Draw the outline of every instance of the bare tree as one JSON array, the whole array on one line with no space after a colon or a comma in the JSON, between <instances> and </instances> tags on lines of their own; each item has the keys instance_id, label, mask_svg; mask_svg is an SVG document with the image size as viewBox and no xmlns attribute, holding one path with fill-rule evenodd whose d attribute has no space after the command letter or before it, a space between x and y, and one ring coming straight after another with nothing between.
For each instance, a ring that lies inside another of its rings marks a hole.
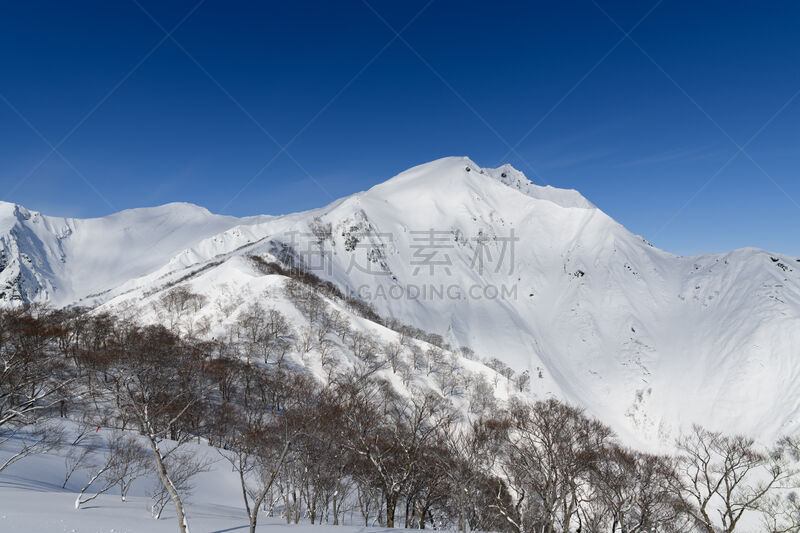
<instances>
[{"instance_id":1,"label":"bare tree","mask_svg":"<svg viewBox=\"0 0 800 533\"><path fill-rule=\"evenodd\" d=\"M473 378L469 391L469 403L471 412L478 415L490 412L495 408L496 400L492 386L483 374L479 374Z\"/></svg>"},{"instance_id":2,"label":"bare tree","mask_svg":"<svg viewBox=\"0 0 800 533\"><path fill-rule=\"evenodd\" d=\"M670 484L675 474L673 460L667 457L651 455L623 448L614 443L606 447L605 455L593 465L591 477L593 487L592 498L580 505L584 524L596 524L595 531L609 526L612 531L620 530L625 533L636 533L653 531L681 531L687 528L682 505L672 492Z\"/></svg>"},{"instance_id":3,"label":"bare tree","mask_svg":"<svg viewBox=\"0 0 800 533\"><path fill-rule=\"evenodd\" d=\"M392 369L392 373L397 373L402 358L403 350L403 346L398 342L391 342L383 345L383 352Z\"/></svg>"},{"instance_id":4,"label":"bare tree","mask_svg":"<svg viewBox=\"0 0 800 533\"><path fill-rule=\"evenodd\" d=\"M504 377L508 380L512 380L514 376L514 370L507 365L499 359L493 357L489 359L485 362L486 366L496 371L500 376Z\"/></svg>"},{"instance_id":5,"label":"bare tree","mask_svg":"<svg viewBox=\"0 0 800 533\"><path fill-rule=\"evenodd\" d=\"M52 449L60 444L60 433L53 425L37 427L36 425L59 406L63 415L68 393L68 388L75 379L70 373L64 358L58 355L58 339L62 338L60 329L49 318L45 310L31 309L0 311L0 445L8 442L17 435L22 446L0 465L0 472L25 457Z\"/></svg>"},{"instance_id":6,"label":"bare tree","mask_svg":"<svg viewBox=\"0 0 800 533\"><path fill-rule=\"evenodd\" d=\"M118 399L120 418L138 429L150 449L152 464L164 489L175 506L180 533L188 533L188 522L179 488L169 470L170 464L169 457L175 454L180 446L192 438L202 420L194 411L199 413L209 390L209 382L204 371L203 362L206 346L198 344L187 343L163 328L151 326L144 328L132 328L120 345L112 370L113 378L102 381Z\"/></svg>"},{"instance_id":7,"label":"bare tree","mask_svg":"<svg viewBox=\"0 0 800 533\"><path fill-rule=\"evenodd\" d=\"M337 363L335 352L336 345L328 339L324 339L319 342L318 349L320 356L320 363L323 369L327 371L328 377L328 382L331 382L333 374L336 369Z\"/></svg>"},{"instance_id":8,"label":"bare tree","mask_svg":"<svg viewBox=\"0 0 800 533\"><path fill-rule=\"evenodd\" d=\"M442 358L437 367L434 377L443 394L447 396L453 396L460 382L460 367L458 363L457 358L453 353L449 358Z\"/></svg>"},{"instance_id":9,"label":"bare tree","mask_svg":"<svg viewBox=\"0 0 800 533\"><path fill-rule=\"evenodd\" d=\"M425 353L420 346L416 342L412 342L410 346L411 360L412 365L415 370L421 369L425 363Z\"/></svg>"},{"instance_id":10,"label":"bare tree","mask_svg":"<svg viewBox=\"0 0 800 533\"><path fill-rule=\"evenodd\" d=\"M115 486L119 486L123 503L132 481L149 471L147 451L134 437L114 433L105 439L105 451L102 462L92 465L94 472L77 496L74 505L76 511L82 505L95 499ZM84 496L91 487L96 487L92 495ZM99 448L86 448L92 451L96 453Z\"/></svg>"},{"instance_id":11,"label":"bare tree","mask_svg":"<svg viewBox=\"0 0 800 533\"><path fill-rule=\"evenodd\" d=\"M46 453L60 447L63 442L63 427L53 423L43 422L37 422L36 424L22 429L17 428L0 438L0 446L11 440L12 437L16 437L20 445L17 449L8 456L4 462L0 463L0 473L13 464L29 456Z\"/></svg>"},{"instance_id":12,"label":"bare tree","mask_svg":"<svg viewBox=\"0 0 800 533\"><path fill-rule=\"evenodd\" d=\"M464 359L474 360L476 359L476 355L473 349L467 346L461 346L458 350L462 357L466 358Z\"/></svg>"},{"instance_id":13,"label":"bare tree","mask_svg":"<svg viewBox=\"0 0 800 533\"><path fill-rule=\"evenodd\" d=\"M340 310L329 307L328 306L319 320L318 333L319 337L324 337L328 333L332 333L336 335L344 342L346 337L350 331L350 321Z\"/></svg>"},{"instance_id":14,"label":"bare tree","mask_svg":"<svg viewBox=\"0 0 800 533\"><path fill-rule=\"evenodd\" d=\"M760 505L765 529L769 533L795 533L800 530L800 495L797 490L800 473L797 468L800 461L800 440L796 437L785 437L779 440L771 454L772 460L782 460L786 466L786 475L785 482L773 490Z\"/></svg>"},{"instance_id":15,"label":"bare tree","mask_svg":"<svg viewBox=\"0 0 800 533\"><path fill-rule=\"evenodd\" d=\"M368 334L357 331L353 331L349 334L350 340L349 346L354 356L359 359L365 362L369 362L377 358L378 352L378 345Z\"/></svg>"},{"instance_id":16,"label":"bare tree","mask_svg":"<svg viewBox=\"0 0 800 533\"><path fill-rule=\"evenodd\" d=\"M567 531L580 522L580 503L586 499L591 469L603 454L604 447L611 437L610 429L587 417L578 409L555 400L541 401L532 406L512 399L508 418L495 424L501 439L499 466L510 487L514 499L511 508L503 508L501 501L495 507L519 533L536 530L548 533Z\"/></svg>"},{"instance_id":17,"label":"bare tree","mask_svg":"<svg viewBox=\"0 0 800 533\"><path fill-rule=\"evenodd\" d=\"M236 319L235 324L239 337L243 339L245 347L245 353L248 358L254 356L259 349L264 346L267 337L268 319L267 311L257 302L253 302L240 312Z\"/></svg>"},{"instance_id":18,"label":"bare tree","mask_svg":"<svg viewBox=\"0 0 800 533\"><path fill-rule=\"evenodd\" d=\"M529 371L525 370L525 371L517 375L515 379L515 385L519 393L529 392L530 388L530 384L531 380Z\"/></svg>"},{"instance_id":19,"label":"bare tree","mask_svg":"<svg viewBox=\"0 0 800 533\"><path fill-rule=\"evenodd\" d=\"M316 337L313 330L310 326L302 326L296 336L295 349L300 356L303 357L311 351L315 343Z\"/></svg>"},{"instance_id":20,"label":"bare tree","mask_svg":"<svg viewBox=\"0 0 800 533\"><path fill-rule=\"evenodd\" d=\"M457 518L457 529L466 533L477 526L484 525L475 523L479 512L477 508L481 503L484 481L491 476L497 452L485 426L481 421L468 426L455 419L442 428L442 450L436 457L437 467L434 474L448 479L451 489L451 499Z\"/></svg>"},{"instance_id":21,"label":"bare tree","mask_svg":"<svg viewBox=\"0 0 800 533\"><path fill-rule=\"evenodd\" d=\"M70 447L65 456L65 477L63 482L61 488L65 488L75 471L85 466L98 447L98 443L92 442L85 445L77 443L73 443Z\"/></svg>"},{"instance_id":22,"label":"bare tree","mask_svg":"<svg viewBox=\"0 0 800 533\"><path fill-rule=\"evenodd\" d=\"M176 331L180 325L191 325L188 320L190 316L198 312L205 304L207 300L205 296L192 292L186 285L181 285L170 289L161 295L155 305L156 312L165 319L170 330ZM186 331L191 334L191 329L189 326Z\"/></svg>"},{"instance_id":23,"label":"bare tree","mask_svg":"<svg viewBox=\"0 0 800 533\"><path fill-rule=\"evenodd\" d=\"M768 533L795 533L800 530L800 497L796 490L786 490L770 495L766 498L761 506L764 529Z\"/></svg>"},{"instance_id":24,"label":"bare tree","mask_svg":"<svg viewBox=\"0 0 800 533\"><path fill-rule=\"evenodd\" d=\"M276 359L281 360L288 349L289 344L285 338L291 334L291 328L285 315L276 309L271 308L267 311L265 335L262 339L262 350L264 357L264 362L268 364L270 355L274 356Z\"/></svg>"},{"instance_id":25,"label":"bare tree","mask_svg":"<svg viewBox=\"0 0 800 533\"><path fill-rule=\"evenodd\" d=\"M339 392L346 399L344 409L348 415L345 419L347 446L355 455L365 474L383 494L386 527L394 527L397 505L401 496L407 492L419 467L419 462L424 448L436 434L436 425L434 415L442 410L442 399L433 394L420 394L412 397L409 401L399 398L387 387L374 383L370 384L351 382L343 385Z\"/></svg>"},{"instance_id":26,"label":"bare tree","mask_svg":"<svg viewBox=\"0 0 800 533\"><path fill-rule=\"evenodd\" d=\"M165 458L165 468L170 474L170 481L176 492L180 493L184 499L191 495L193 488L193 480L198 474L210 471L211 464L209 460L197 456L189 451L177 450ZM153 487L151 494L151 514L155 520L159 520L166 506L173 500L172 491L160 482Z\"/></svg>"},{"instance_id":27,"label":"bare tree","mask_svg":"<svg viewBox=\"0 0 800 533\"><path fill-rule=\"evenodd\" d=\"M408 387L412 380L416 375L413 367L408 363L402 360L398 366L398 370L401 377L402 382L404 386Z\"/></svg>"},{"instance_id":28,"label":"bare tree","mask_svg":"<svg viewBox=\"0 0 800 533\"><path fill-rule=\"evenodd\" d=\"M74 507L77 511L83 503L87 503L93 500L114 486L118 482L105 474L110 470L114 455L110 452L104 455L104 460L102 463L91 465L94 472L90 477L87 483L82 487L75 500ZM102 486L91 496L84 497L85 493L98 481L102 481Z\"/></svg>"},{"instance_id":29,"label":"bare tree","mask_svg":"<svg viewBox=\"0 0 800 533\"><path fill-rule=\"evenodd\" d=\"M444 350L436 346L432 345L425 351L426 374L430 375L443 363L445 356Z\"/></svg>"},{"instance_id":30,"label":"bare tree","mask_svg":"<svg viewBox=\"0 0 800 533\"><path fill-rule=\"evenodd\" d=\"M120 498L122 502L127 501L127 494L134 481L144 476L152 471L151 462L147 448L135 437L128 435L114 436L115 440L109 451L113 455L109 477L116 481L120 491Z\"/></svg>"},{"instance_id":31,"label":"bare tree","mask_svg":"<svg viewBox=\"0 0 800 533\"><path fill-rule=\"evenodd\" d=\"M313 381L300 374L289 374L281 371L273 372L251 367L247 370L250 386L240 388L235 403L234 414L219 429L223 438L228 444L227 449L220 450L220 454L229 462L239 477L243 499L249 522L251 533L256 531L259 512L284 465L291 448L310 423L317 417L317 412L307 410L307 405L314 402L318 395L317 388Z\"/></svg>"},{"instance_id":32,"label":"bare tree","mask_svg":"<svg viewBox=\"0 0 800 533\"><path fill-rule=\"evenodd\" d=\"M786 478L787 472L777 457L772 457L758 450L753 440L743 436L727 436L695 425L689 434L679 439L677 443L680 454L674 488L675 494L684 503L686 512L691 516L696 526L707 533L725 532L730 533L734 531L746 511L759 509L766 500L770 490Z\"/></svg>"},{"instance_id":33,"label":"bare tree","mask_svg":"<svg viewBox=\"0 0 800 533\"><path fill-rule=\"evenodd\" d=\"M305 315L310 324L316 323L323 314L327 311L328 305L324 298L314 291L310 286L293 279L288 279L284 288L284 293L289 300Z\"/></svg>"}]
</instances>

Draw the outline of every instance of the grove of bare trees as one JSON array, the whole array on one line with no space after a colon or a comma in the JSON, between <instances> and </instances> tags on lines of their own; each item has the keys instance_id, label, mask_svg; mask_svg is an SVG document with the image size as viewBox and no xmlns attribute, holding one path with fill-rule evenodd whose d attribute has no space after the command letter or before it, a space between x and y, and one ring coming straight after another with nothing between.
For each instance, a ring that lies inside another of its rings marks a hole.
<instances>
[{"instance_id":1,"label":"grove of bare trees","mask_svg":"<svg viewBox=\"0 0 800 533\"><path fill-rule=\"evenodd\" d=\"M694 531L712 533L752 530L753 524L770 533L798 532L800 510L794 466L800 456L800 444L788 438L767 450L745 436L732 436L696 427L679 439L674 454L653 455L625 447L607 426L575 407L553 399L534 401L517 394L502 402L494 396L492 383L482 375L465 380L449 350L433 345L425 350L407 339L423 336L410 330L396 342L386 343L362 331L352 331L349 322L300 283L287 288L311 326L304 338L279 311L252 303L236 317L236 334L212 341L199 340L180 327L144 326L112 316L94 313L32 309L0 312L0 444L18 446L0 470L30 455L61 447L66 469L65 486L76 470L88 471L88 481L77 496L76 507L116 489L123 501L135 480L154 479L152 510L159 517L167 504L174 508L180 531L189 531L186 503L198 474L211 468L196 447L205 447L234 472L251 533L262 516L279 516L289 522L342 524L348 515L365 525L526 533ZM327 379L321 379L277 354L306 343L318 354ZM177 314L200 300L177 292L163 305ZM330 347L337 338L352 350L354 364L339 364ZM414 369L433 386L421 387L412 378L400 389L393 382ZM61 437L59 420L85 429L70 441ZM528 388L530 377L520 373L512 385L520 393ZM113 438L91 441L92 428L105 428ZM514 378L511 370L495 361L499 373ZM427 340L443 346L441 337Z\"/></svg>"}]
</instances>

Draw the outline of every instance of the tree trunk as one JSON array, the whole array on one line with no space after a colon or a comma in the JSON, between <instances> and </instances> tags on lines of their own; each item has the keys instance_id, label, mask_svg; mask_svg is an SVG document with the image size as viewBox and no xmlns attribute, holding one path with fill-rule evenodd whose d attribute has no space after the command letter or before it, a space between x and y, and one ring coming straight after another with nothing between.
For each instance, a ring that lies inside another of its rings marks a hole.
<instances>
[{"instance_id":1,"label":"tree trunk","mask_svg":"<svg viewBox=\"0 0 800 533\"><path fill-rule=\"evenodd\" d=\"M259 511L273 485L284 462L290 446L290 441L286 441L283 449L275 467L271 473L268 482L262 489L256 498L253 503L253 510L251 514L248 506L248 511L250 526L250 533L255 533ZM245 501L247 503L247 496L243 474L240 472L242 476L242 484Z\"/></svg>"},{"instance_id":2,"label":"tree trunk","mask_svg":"<svg viewBox=\"0 0 800 533\"><path fill-rule=\"evenodd\" d=\"M91 477L87 484L82 488L75 501L74 507L77 511L83 503L87 503L96 498L101 494L107 491L110 485L100 490L93 496L83 499L82 498L85 493L91 486L98 479L111 467L107 464Z\"/></svg>"},{"instance_id":3,"label":"tree trunk","mask_svg":"<svg viewBox=\"0 0 800 533\"><path fill-rule=\"evenodd\" d=\"M386 494L386 528L393 528L394 526L395 511L396 507L397 496L393 494Z\"/></svg>"},{"instance_id":4,"label":"tree trunk","mask_svg":"<svg viewBox=\"0 0 800 533\"><path fill-rule=\"evenodd\" d=\"M332 500L333 524L334 525L339 525L339 518L338 513L339 509L337 504L338 490L333 494Z\"/></svg>"},{"instance_id":5,"label":"tree trunk","mask_svg":"<svg viewBox=\"0 0 800 533\"><path fill-rule=\"evenodd\" d=\"M162 484L169 494L175 507L178 523L178 528L180 533L189 533L188 521L185 512L181 498L169 477L164 463L164 459L153 436L147 435L148 441L153 452L157 474Z\"/></svg>"}]
</instances>

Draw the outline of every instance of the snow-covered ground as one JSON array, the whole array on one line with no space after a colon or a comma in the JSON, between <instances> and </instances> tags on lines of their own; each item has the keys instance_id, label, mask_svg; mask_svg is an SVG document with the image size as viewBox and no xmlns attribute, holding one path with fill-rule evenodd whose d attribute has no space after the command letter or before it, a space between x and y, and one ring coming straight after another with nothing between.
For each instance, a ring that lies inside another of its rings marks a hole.
<instances>
[{"instance_id":1,"label":"snow-covered ground","mask_svg":"<svg viewBox=\"0 0 800 533\"><path fill-rule=\"evenodd\" d=\"M755 249L740 249L725 254L679 257L654 247L613 220L576 191L537 186L509 166L485 170L467 158L453 157L418 166L370 189L312 211L276 217L231 218L213 215L201 208L178 203L85 221L48 217L11 204L0 204L0 299L8 304L31 301L87 305L153 319L153 304L163 292L178 283L204 295L209 303L196 313L220 327L247 302L258 301L267 306L284 306L278 294L269 292L270 278L254 268L247 255L276 261L287 244L316 274L373 304L379 313L441 335L453 346L469 346L482 358L496 357L518 371L529 370L535 397L554 395L584 407L628 439L667 445L691 421L730 432L748 432L766 443L800 427L800 259Z\"/></svg>"},{"instance_id":2,"label":"snow-covered ground","mask_svg":"<svg viewBox=\"0 0 800 533\"><path fill-rule=\"evenodd\" d=\"M155 476L136 480L126 501L122 502L118 491L113 489L75 511L74 504L76 497L91 475L91 469L85 468L74 473L65 488L61 488L65 475L65 448L51 453L27 457L0 473L0 532L9 533L173 533L177 529L174 510L169 503L159 521L151 517L148 490L157 483ZM195 533L247 532L249 526L247 516L242 503L241 490L237 475L230 470L230 466L214 449L204 445L188 444L187 449L214 462L210 471L198 474L193 484L194 488L187 504L190 530ZM346 514L343 526L316 525L312 526L306 522L289 525L279 517L268 518L265 513L261 514L257 531L279 533L359 533L386 531L376 527L365 528L358 512ZM0 447L0 464L6 459L18 443L12 442ZM100 442L107 432L102 429L95 438ZM100 450L95 456L97 461L101 461Z\"/></svg>"}]
</instances>

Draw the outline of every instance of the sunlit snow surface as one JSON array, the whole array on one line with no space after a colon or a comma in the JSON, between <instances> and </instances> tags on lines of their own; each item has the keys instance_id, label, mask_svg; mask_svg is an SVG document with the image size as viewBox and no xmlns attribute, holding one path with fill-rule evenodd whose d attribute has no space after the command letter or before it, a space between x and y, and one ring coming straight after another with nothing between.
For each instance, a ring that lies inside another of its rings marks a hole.
<instances>
[{"instance_id":1,"label":"sunlit snow surface","mask_svg":"<svg viewBox=\"0 0 800 533\"><path fill-rule=\"evenodd\" d=\"M0 473L0 531L6 533L100 533L174 533L178 528L171 502L167 505L160 519L151 518L148 492L157 482L154 475L136 480L131 488L126 502L122 502L116 487L75 511L74 504L76 496L91 475L92 469L79 470L73 475L65 488L61 488L65 475L64 449L56 453L28 457ZM248 532L249 525L242 501L238 477L215 449L203 444L188 444L185 449L192 449L196 455L213 461L210 471L199 474L194 479L194 489L187 499L190 532L199 533ZM312 526L307 523L289 526L279 517L270 518L263 512L259 518L258 533L370 533L388 530L377 528L364 528L360 514L355 509L353 514L346 513L344 526ZM17 443L7 443L0 447L0 463L5 460ZM99 444L107 435L104 429L83 443L95 438ZM96 462L103 462L102 447L93 457ZM68 434L72 436L76 426L67 423Z\"/></svg>"},{"instance_id":2,"label":"sunlit snow surface","mask_svg":"<svg viewBox=\"0 0 800 533\"><path fill-rule=\"evenodd\" d=\"M800 427L800 261L778 253L746 248L719 255L679 257L650 246L642 237L632 234L575 191L536 186L513 168L483 169L467 158L446 158L410 169L379 185L316 210L286 216L239 219L214 215L199 207L180 204L124 212L100 219L82 220L50 218L10 204L0 204L1 291L7 304L15 297L58 304L79 303L131 314L147 321L159 320L153 306L164 289L179 281L209 299L201 312L219 333L242 306L255 299L298 315L281 295L279 278L258 272L248 255L274 260L280 244L290 244L310 266L321 252L325 262L316 274L370 300L379 313L443 335L450 344L471 346L481 357L497 357L519 371L527 368L533 377L532 392L537 398L552 394L578 404L614 427L623 438L656 446L672 441L680 427L694 421L729 432L746 431L766 442ZM408 298L409 287L492 287L515 292L513 297ZM426 230L442 238L437 254L447 254L447 268L418 264L431 251L419 249ZM514 239L513 261L495 265L509 239ZM482 245L494 260L479 271L474 260ZM321 239L311 231L330 222L331 237ZM358 319L357 328L375 328Z\"/></svg>"},{"instance_id":3,"label":"sunlit snow surface","mask_svg":"<svg viewBox=\"0 0 800 533\"><path fill-rule=\"evenodd\" d=\"M177 530L174 512L168 505L159 521L149 515L149 499L144 496L132 496L124 504L116 494L102 495L79 510L72 509L76 492L62 489L58 483L38 482L26 477L0 474L0 531L26 533L100 533L173 533ZM190 529L193 533L247 532L249 528L247 516L242 505L235 501L223 504L218 503L218 497L226 501L238 494L238 487L229 487L231 492L224 494L219 484L227 482L225 472L213 472L199 476L197 494L187 506ZM264 516L259 519L258 533L360 533L390 531L383 528L358 526L360 514L346 514L346 524L342 526L300 524L287 526L284 519ZM20 465L28 464L40 460L30 459ZM62 466L57 459L54 466Z\"/></svg>"}]
</instances>

